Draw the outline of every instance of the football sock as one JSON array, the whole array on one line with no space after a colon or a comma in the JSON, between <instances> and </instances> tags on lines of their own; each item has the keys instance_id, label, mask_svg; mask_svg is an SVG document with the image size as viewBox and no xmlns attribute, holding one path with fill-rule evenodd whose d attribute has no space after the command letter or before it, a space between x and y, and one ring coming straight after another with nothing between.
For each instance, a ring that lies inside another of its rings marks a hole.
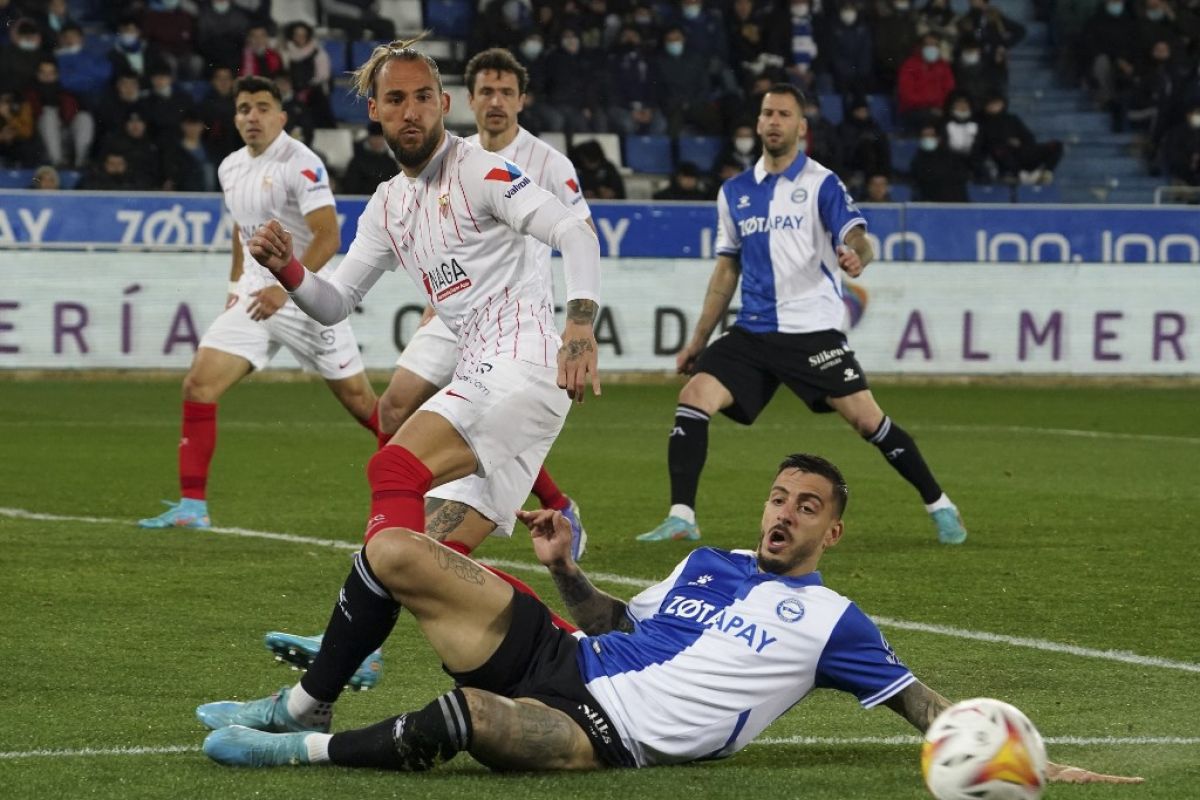
<instances>
[{"instance_id":1,"label":"football sock","mask_svg":"<svg viewBox=\"0 0 1200 800\"><path fill-rule=\"evenodd\" d=\"M468 704L461 689L454 689L420 710L407 713L365 728L333 734L328 743L328 758L333 764L354 767L368 767L406 771L425 771L454 757L459 752L470 748L473 731Z\"/></svg>"},{"instance_id":2,"label":"football sock","mask_svg":"<svg viewBox=\"0 0 1200 800\"><path fill-rule=\"evenodd\" d=\"M559 489L543 465L538 474L533 485L532 491L538 498L541 506L545 509L563 510L569 506L569 500Z\"/></svg>"},{"instance_id":3,"label":"football sock","mask_svg":"<svg viewBox=\"0 0 1200 800\"><path fill-rule=\"evenodd\" d=\"M668 462L671 490L671 504L695 509L698 484L704 465L707 451L709 416L699 409L682 403L677 406L674 424L668 441Z\"/></svg>"},{"instance_id":4,"label":"football sock","mask_svg":"<svg viewBox=\"0 0 1200 800\"><path fill-rule=\"evenodd\" d=\"M287 711L292 718L304 724L314 727L323 725L328 726L332 717L333 703L321 701L311 696L298 681L292 688L288 695L287 702Z\"/></svg>"},{"instance_id":5,"label":"football sock","mask_svg":"<svg viewBox=\"0 0 1200 800\"><path fill-rule=\"evenodd\" d=\"M417 532L424 532L424 496L431 485L433 476L429 469L407 449L399 446L386 446L374 454L368 462L367 473L372 493L371 507L364 540L368 541L381 529L401 527Z\"/></svg>"},{"instance_id":6,"label":"football sock","mask_svg":"<svg viewBox=\"0 0 1200 800\"><path fill-rule=\"evenodd\" d=\"M379 404L377 400L373 407L370 415L366 420L362 420L355 417L356 421L363 427L374 434L378 440L380 434L379 423Z\"/></svg>"},{"instance_id":7,"label":"football sock","mask_svg":"<svg viewBox=\"0 0 1200 800\"><path fill-rule=\"evenodd\" d=\"M365 658L387 639L394 626L401 607L374 575L368 562L364 549L354 555L352 568L344 583L326 628L317 656L300 682L304 691L316 701L331 703L338 698L347 682Z\"/></svg>"},{"instance_id":8,"label":"football sock","mask_svg":"<svg viewBox=\"0 0 1200 800\"><path fill-rule=\"evenodd\" d=\"M480 565L509 584L517 591L530 596L541 601L540 597L532 587L511 575L496 568L485 564ZM552 622L555 626L569 633L577 632L578 628L548 608ZM443 541L445 546L465 556L470 556L471 550L465 543L457 541Z\"/></svg>"},{"instance_id":9,"label":"football sock","mask_svg":"<svg viewBox=\"0 0 1200 800\"><path fill-rule=\"evenodd\" d=\"M182 430L178 456L181 497L202 500L206 499L206 487L209 468L215 448L217 403L201 403L184 400L182 410Z\"/></svg>"},{"instance_id":10,"label":"football sock","mask_svg":"<svg viewBox=\"0 0 1200 800\"><path fill-rule=\"evenodd\" d=\"M938 500L944 493L932 474L911 436L886 416L873 434L864 438L876 446L895 470L918 490L924 503L931 504Z\"/></svg>"}]
</instances>

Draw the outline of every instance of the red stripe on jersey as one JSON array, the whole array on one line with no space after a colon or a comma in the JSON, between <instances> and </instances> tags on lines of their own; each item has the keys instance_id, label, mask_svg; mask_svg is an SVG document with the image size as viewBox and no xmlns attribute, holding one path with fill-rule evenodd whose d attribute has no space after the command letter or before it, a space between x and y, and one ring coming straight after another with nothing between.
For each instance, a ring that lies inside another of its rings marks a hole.
<instances>
[{"instance_id":1,"label":"red stripe on jersey","mask_svg":"<svg viewBox=\"0 0 1200 800\"><path fill-rule=\"evenodd\" d=\"M539 171L540 176L538 180L539 185L545 187L546 183L545 182L546 169L550 154L550 149L548 145Z\"/></svg>"},{"instance_id":2,"label":"red stripe on jersey","mask_svg":"<svg viewBox=\"0 0 1200 800\"><path fill-rule=\"evenodd\" d=\"M389 182L385 198L383 208L383 227L392 243L393 247L402 266L406 265L400 251L400 249L394 238L388 225L388 215L387 210L392 186Z\"/></svg>"},{"instance_id":3,"label":"red stripe on jersey","mask_svg":"<svg viewBox=\"0 0 1200 800\"><path fill-rule=\"evenodd\" d=\"M514 360L517 356L518 349L517 345L520 339L520 304L518 299L516 307L516 334L514 338L513 351Z\"/></svg>"},{"instance_id":4,"label":"red stripe on jersey","mask_svg":"<svg viewBox=\"0 0 1200 800\"><path fill-rule=\"evenodd\" d=\"M469 200L466 194L464 186L461 179L461 164L459 164L459 170L457 178L461 193L469 215L477 232L481 232L478 223L473 214Z\"/></svg>"}]
</instances>

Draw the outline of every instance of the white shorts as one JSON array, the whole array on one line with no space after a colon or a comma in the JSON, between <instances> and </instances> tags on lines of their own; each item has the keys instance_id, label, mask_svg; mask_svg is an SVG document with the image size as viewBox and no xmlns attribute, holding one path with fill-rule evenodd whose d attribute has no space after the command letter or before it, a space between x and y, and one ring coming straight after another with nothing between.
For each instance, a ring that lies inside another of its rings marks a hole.
<instances>
[{"instance_id":1,"label":"white shorts","mask_svg":"<svg viewBox=\"0 0 1200 800\"><path fill-rule=\"evenodd\" d=\"M397 359L396 366L408 370L430 383L440 388L448 385L453 376L459 357L457 337L441 319L435 316L428 322L419 328Z\"/></svg>"},{"instance_id":2,"label":"white shorts","mask_svg":"<svg viewBox=\"0 0 1200 800\"><path fill-rule=\"evenodd\" d=\"M201 340L200 345L244 358L257 370L263 369L283 345L289 350L305 370L315 372L327 380L339 380L358 374L364 370L357 342L348 321L344 320L332 326L324 326L309 317L290 300L272 316L262 321L252 320L246 310L253 298L239 292L237 303L223 312L210 326Z\"/></svg>"},{"instance_id":3,"label":"white shorts","mask_svg":"<svg viewBox=\"0 0 1200 800\"><path fill-rule=\"evenodd\" d=\"M434 412L448 420L463 437L476 456L479 466L477 474L431 489L428 496L463 502L497 524L497 535L511 536L517 510L523 506L541 466L564 423L572 402L564 390L556 385L557 369L504 358L493 358L474 367L459 365L450 383L421 406L421 410Z\"/></svg>"}]
</instances>

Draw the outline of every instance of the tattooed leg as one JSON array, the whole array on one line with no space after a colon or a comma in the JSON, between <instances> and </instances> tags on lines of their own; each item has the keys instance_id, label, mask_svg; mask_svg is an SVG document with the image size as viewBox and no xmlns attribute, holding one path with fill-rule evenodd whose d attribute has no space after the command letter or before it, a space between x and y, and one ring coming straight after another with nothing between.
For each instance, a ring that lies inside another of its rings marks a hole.
<instances>
[{"instance_id":1,"label":"tattooed leg","mask_svg":"<svg viewBox=\"0 0 1200 800\"><path fill-rule=\"evenodd\" d=\"M529 698L510 699L477 689L464 688L473 725L473 737L469 752L481 763L498 770L545 770L598 769L602 765L584 731L564 713Z\"/></svg>"}]
</instances>

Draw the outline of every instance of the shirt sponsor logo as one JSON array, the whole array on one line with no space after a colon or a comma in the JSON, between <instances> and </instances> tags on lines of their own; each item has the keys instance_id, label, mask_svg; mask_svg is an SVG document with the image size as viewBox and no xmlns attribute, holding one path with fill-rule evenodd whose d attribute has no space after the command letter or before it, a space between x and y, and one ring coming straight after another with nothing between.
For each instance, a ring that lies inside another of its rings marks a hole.
<instances>
[{"instance_id":1,"label":"shirt sponsor logo","mask_svg":"<svg viewBox=\"0 0 1200 800\"><path fill-rule=\"evenodd\" d=\"M795 598L787 598L779 603L776 609L777 616L783 621L789 623L794 623L799 621L805 616L805 608L802 602Z\"/></svg>"},{"instance_id":2,"label":"shirt sponsor logo","mask_svg":"<svg viewBox=\"0 0 1200 800\"><path fill-rule=\"evenodd\" d=\"M505 161L505 167L501 168L497 167L490 170L484 177L485 180L494 180L509 183L521 177L522 173L519 168L509 162Z\"/></svg>"},{"instance_id":3,"label":"shirt sponsor logo","mask_svg":"<svg viewBox=\"0 0 1200 800\"><path fill-rule=\"evenodd\" d=\"M466 272L458 263L456 259L451 259L449 263L443 263L438 266L423 272L422 280L426 293L432 300L441 301L470 287L472 283Z\"/></svg>"},{"instance_id":4,"label":"shirt sponsor logo","mask_svg":"<svg viewBox=\"0 0 1200 800\"><path fill-rule=\"evenodd\" d=\"M520 181L516 183L504 193L504 197L508 199L512 198L516 193L530 184L530 180L528 176L524 176Z\"/></svg>"},{"instance_id":5,"label":"shirt sponsor logo","mask_svg":"<svg viewBox=\"0 0 1200 800\"><path fill-rule=\"evenodd\" d=\"M611 744L612 740L609 725L604 716L597 711L592 709L586 704L580 704L580 709L585 717L589 720L592 733L603 741L604 744Z\"/></svg>"},{"instance_id":6,"label":"shirt sponsor logo","mask_svg":"<svg viewBox=\"0 0 1200 800\"><path fill-rule=\"evenodd\" d=\"M824 350L814 355L809 356L808 360L810 367L816 367L844 356L847 352L842 348L835 348L831 350Z\"/></svg>"},{"instance_id":7,"label":"shirt sponsor logo","mask_svg":"<svg viewBox=\"0 0 1200 800\"><path fill-rule=\"evenodd\" d=\"M778 640L770 635L765 627L761 628L755 623L748 623L746 619L723 608L702 600L681 595L674 595L663 609L663 613L687 620L692 620L708 628L741 640L756 653L760 653L767 647Z\"/></svg>"},{"instance_id":8,"label":"shirt sponsor logo","mask_svg":"<svg viewBox=\"0 0 1200 800\"><path fill-rule=\"evenodd\" d=\"M320 183L324 178L324 167L318 167L315 171L310 169L301 170L301 175L308 179L311 183Z\"/></svg>"},{"instance_id":9,"label":"shirt sponsor logo","mask_svg":"<svg viewBox=\"0 0 1200 800\"><path fill-rule=\"evenodd\" d=\"M799 229L804 218L802 215L776 215L771 217L759 216L749 217L738 221L739 232L742 237L774 230L794 230Z\"/></svg>"}]
</instances>

